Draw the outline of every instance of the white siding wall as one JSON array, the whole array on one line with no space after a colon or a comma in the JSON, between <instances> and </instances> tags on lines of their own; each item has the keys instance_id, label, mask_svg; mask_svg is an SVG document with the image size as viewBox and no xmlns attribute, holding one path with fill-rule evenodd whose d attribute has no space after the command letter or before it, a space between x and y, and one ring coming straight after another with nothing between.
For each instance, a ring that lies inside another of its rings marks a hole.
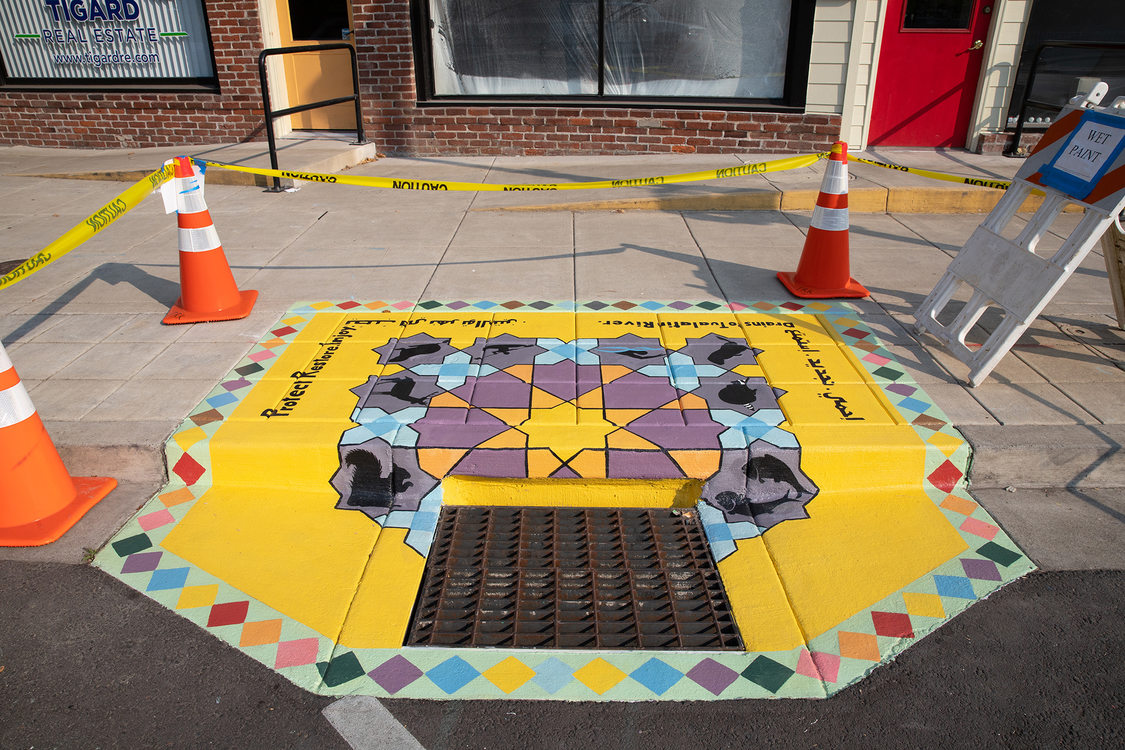
<instances>
[{"instance_id":1,"label":"white siding wall","mask_svg":"<svg viewBox=\"0 0 1125 750\"><path fill-rule=\"evenodd\" d=\"M806 109L810 112L842 114L842 136L851 149L863 149L866 144L868 115L873 91L880 30L885 10L885 0L818 0L815 14Z\"/></svg>"},{"instance_id":2,"label":"white siding wall","mask_svg":"<svg viewBox=\"0 0 1125 750\"><path fill-rule=\"evenodd\" d=\"M844 103L849 51L851 43L853 8L857 0L818 0L815 11L806 105L806 111L816 113L841 113Z\"/></svg>"},{"instance_id":3,"label":"white siding wall","mask_svg":"<svg viewBox=\"0 0 1125 750\"><path fill-rule=\"evenodd\" d=\"M968 148L975 149L981 132L1001 132L1006 125L1007 110L1028 18L1033 0L997 0L993 7L994 18L990 29L985 61L982 67L977 100L969 133Z\"/></svg>"}]
</instances>

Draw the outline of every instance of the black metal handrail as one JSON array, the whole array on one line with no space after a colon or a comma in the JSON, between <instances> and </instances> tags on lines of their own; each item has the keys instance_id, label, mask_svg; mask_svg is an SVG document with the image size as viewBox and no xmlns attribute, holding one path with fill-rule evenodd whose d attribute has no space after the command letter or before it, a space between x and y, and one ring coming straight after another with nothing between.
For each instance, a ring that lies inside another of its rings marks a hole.
<instances>
[{"instance_id":1,"label":"black metal handrail","mask_svg":"<svg viewBox=\"0 0 1125 750\"><path fill-rule=\"evenodd\" d=\"M1055 108L1059 106L1057 102L1046 102L1030 99L1042 54L1046 48L1125 49L1125 43L1113 43L1058 41L1050 41L1040 44L1033 59L1023 96L1012 142L1003 153L1007 156L1014 156L1018 154L1023 133L1026 111L1029 104L1040 107Z\"/></svg>"},{"instance_id":2,"label":"black metal handrail","mask_svg":"<svg viewBox=\"0 0 1125 750\"><path fill-rule=\"evenodd\" d=\"M309 45L280 48L267 48L260 53L258 61L271 166L274 171L279 169L277 155L276 141L273 124L276 118L324 107L354 101L357 140L355 145L361 145L367 142L364 135L362 114L358 86L358 73L357 56L354 47L348 43L341 42L321 45ZM353 94L277 110L272 109L267 78L266 61L269 57L287 54L328 51L346 48L350 55L353 86ZM274 177L274 187L267 189L271 192L278 192L282 190L280 178Z\"/></svg>"}]
</instances>

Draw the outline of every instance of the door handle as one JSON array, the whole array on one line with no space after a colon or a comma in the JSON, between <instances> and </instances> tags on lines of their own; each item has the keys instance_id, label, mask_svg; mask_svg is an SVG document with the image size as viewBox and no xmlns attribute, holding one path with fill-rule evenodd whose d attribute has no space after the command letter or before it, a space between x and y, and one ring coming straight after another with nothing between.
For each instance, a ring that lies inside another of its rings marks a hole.
<instances>
[{"instance_id":1,"label":"door handle","mask_svg":"<svg viewBox=\"0 0 1125 750\"><path fill-rule=\"evenodd\" d=\"M983 46L983 41L978 39L973 42L973 44L965 51L973 51L981 49Z\"/></svg>"}]
</instances>

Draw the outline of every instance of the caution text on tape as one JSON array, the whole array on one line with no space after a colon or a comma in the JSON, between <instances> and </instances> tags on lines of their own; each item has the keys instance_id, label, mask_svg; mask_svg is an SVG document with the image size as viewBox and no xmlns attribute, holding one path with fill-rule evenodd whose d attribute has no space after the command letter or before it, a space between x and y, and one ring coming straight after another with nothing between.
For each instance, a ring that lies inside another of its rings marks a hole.
<instances>
[{"instance_id":1,"label":"caution text on tape","mask_svg":"<svg viewBox=\"0 0 1125 750\"><path fill-rule=\"evenodd\" d=\"M67 254L116 221L139 203L173 175L169 165L147 175L121 193L108 203L16 268L0 278L0 289L13 285Z\"/></svg>"},{"instance_id":2,"label":"caution text on tape","mask_svg":"<svg viewBox=\"0 0 1125 750\"><path fill-rule=\"evenodd\" d=\"M315 173L247 167L216 162L205 162L206 166L259 175L319 183L352 185L401 190L494 192L583 190L652 186L722 179L795 169L809 166L826 157L827 153L816 153L724 168L661 176L581 182L553 183L501 184L439 181L409 178L391 178L356 175Z\"/></svg>"},{"instance_id":3,"label":"caution text on tape","mask_svg":"<svg viewBox=\"0 0 1125 750\"><path fill-rule=\"evenodd\" d=\"M848 160L873 166L915 174L933 179L963 184L1006 190L1011 186L1011 181L990 180L949 174L935 171L909 167L862 158L852 155Z\"/></svg>"}]
</instances>

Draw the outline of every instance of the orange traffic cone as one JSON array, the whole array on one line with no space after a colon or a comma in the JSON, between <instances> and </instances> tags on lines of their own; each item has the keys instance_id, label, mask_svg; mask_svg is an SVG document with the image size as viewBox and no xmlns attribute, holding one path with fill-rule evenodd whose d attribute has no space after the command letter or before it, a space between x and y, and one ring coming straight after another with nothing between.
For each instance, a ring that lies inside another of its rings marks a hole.
<instances>
[{"instance_id":1,"label":"orange traffic cone","mask_svg":"<svg viewBox=\"0 0 1125 750\"><path fill-rule=\"evenodd\" d=\"M257 291L239 292L203 197L201 179L196 173L189 157L177 157L174 162L174 177L178 194L179 255L181 286L181 296L163 320L164 325L240 319L249 316L258 295Z\"/></svg>"},{"instance_id":2,"label":"orange traffic cone","mask_svg":"<svg viewBox=\"0 0 1125 750\"><path fill-rule=\"evenodd\" d=\"M838 142L833 145L806 239L796 273L778 272L777 277L793 295L804 298L867 297L869 292L850 276L849 261L848 178L846 142Z\"/></svg>"},{"instance_id":3,"label":"orange traffic cone","mask_svg":"<svg viewBox=\"0 0 1125 750\"><path fill-rule=\"evenodd\" d=\"M68 473L7 354L0 343L0 546L41 546L57 540L93 506L117 486L116 480L109 478L72 478Z\"/></svg>"}]
</instances>

